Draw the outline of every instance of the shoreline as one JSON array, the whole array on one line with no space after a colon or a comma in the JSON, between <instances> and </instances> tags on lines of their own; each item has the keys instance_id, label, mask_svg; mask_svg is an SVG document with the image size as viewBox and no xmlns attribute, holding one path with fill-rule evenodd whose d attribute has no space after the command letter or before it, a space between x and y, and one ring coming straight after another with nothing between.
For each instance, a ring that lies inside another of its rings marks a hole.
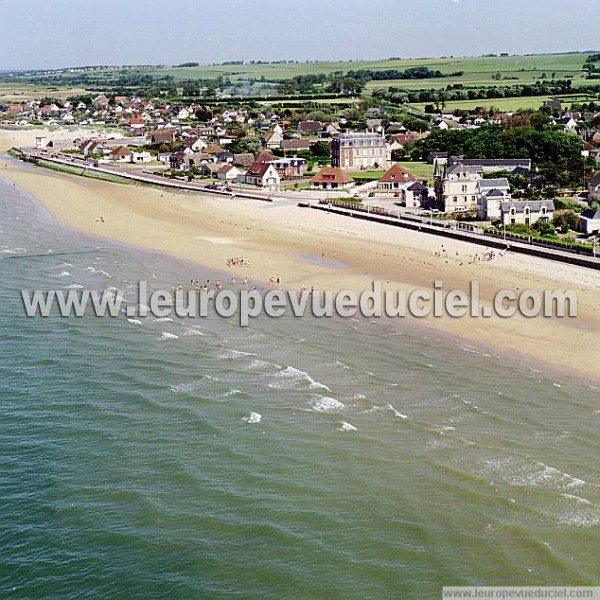
<instances>
[{"instance_id":1,"label":"shoreline","mask_svg":"<svg viewBox=\"0 0 600 600\"><path fill-rule=\"evenodd\" d=\"M317 213L312 215L297 207L278 203L256 203L250 200L212 198L198 194L167 192L134 185L126 186L48 171L32 165L33 172L12 161L0 171L2 176L28 192L52 217L68 227L128 246L160 252L241 278L245 275L262 287L269 277L281 275L284 288L350 289L357 292L369 288L374 279L381 279L386 286L402 286L408 293L417 288L431 289L434 279L442 279L445 290L460 289L467 291L471 280L480 280L482 304L500 289L573 289L578 293L579 315L576 326L551 319L514 317L510 319L437 318L413 319L415 325L468 344L518 360L522 357L536 365L598 380L600 359L600 313L597 303L600 275L582 268L552 264L539 258L509 255L491 262L459 265L455 252L461 257L482 251L466 242L443 241L447 248L447 258L433 256L440 241L424 234L402 231L389 231L386 225L356 221L339 215ZM243 269L226 267L226 258L248 256L251 266ZM99 215L105 217L103 225L96 222ZM0 131L0 150L4 150L2 136Z\"/></svg>"}]
</instances>

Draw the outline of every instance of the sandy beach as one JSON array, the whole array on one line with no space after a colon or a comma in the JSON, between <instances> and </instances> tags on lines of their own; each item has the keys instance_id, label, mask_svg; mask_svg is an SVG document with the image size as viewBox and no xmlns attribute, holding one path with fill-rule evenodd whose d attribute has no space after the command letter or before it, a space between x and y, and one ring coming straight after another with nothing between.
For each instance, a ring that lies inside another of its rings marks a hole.
<instances>
[{"instance_id":1,"label":"sandy beach","mask_svg":"<svg viewBox=\"0 0 600 600\"><path fill-rule=\"evenodd\" d=\"M522 318L427 318L420 323L465 340L476 346L497 348L503 353L592 377L599 377L600 353L600 311L599 307L600 273L590 270L523 255L507 254L492 261L470 263L473 255L482 253L482 247L298 207L288 200L273 203L181 193L134 185L120 185L32 168L24 169L18 162L2 160L0 175L32 194L55 218L73 228L112 240L164 252L242 277L265 284L270 276L279 276L284 287L298 289L304 285L318 289L351 289L359 292L370 287L373 280L381 280L388 288L431 288L434 280L442 280L446 291L453 289L469 290L469 281L479 280L482 303L489 302L500 289L535 290L574 289L578 296L578 315L577 319ZM0 151L16 146L33 146L35 130L21 131L0 131ZM227 268L226 260L232 257L248 257L251 266ZM446 251L437 257L442 242Z\"/></svg>"}]
</instances>

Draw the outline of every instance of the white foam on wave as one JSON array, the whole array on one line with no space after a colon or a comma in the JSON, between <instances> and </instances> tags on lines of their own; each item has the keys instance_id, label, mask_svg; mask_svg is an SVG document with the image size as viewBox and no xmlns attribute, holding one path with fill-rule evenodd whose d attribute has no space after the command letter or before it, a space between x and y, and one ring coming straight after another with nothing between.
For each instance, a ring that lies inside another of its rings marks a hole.
<instances>
[{"instance_id":1,"label":"white foam on wave","mask_svg":"<svg viewBox=\"0 0 600 600\"><path fill-rule=\"evenodd\" d=\"M357 431L358 429L354 426L348 422L342 421L341 425L338 429L338 431L344 432L348 432Z\"/></svg>"},{"instance_id":2,"label":"white foam on wave","mask_svg":"<svg viewBox=\"0 0 600 600\"><path fill-rule=\"evenodd\" d=\"M154 323L160 323L169 322L173 322L173 319L168 317L159 317L161 318L156 318L151 321Z\"/></svg>"},{"instance_id":3,"label":"white foam on wave","mask_svg":"<svg viewBox=\"0 0 600 600\"><path fill-rule=\"evenodd\" d=\"M269 387L281 388L282 387L291 387L303 381L308 382L310 389L321 389L327 391L331 391L329 387L315 380L306 372L291 366L287 366L286 368L278 372L273 376L289 381L292 385L270 385Z\"/></svg>"},{"instance_id":4,"label":"white foam on wave","mask_svg":"<svg viewBox=\"0 0 600 600\"><path fill-rule=\"evenodd\" d=\"M275 368L276 369L281 367L269 362L258 359L252 361L248 364L243 367L243 371L258 371L271 369ZM277 389L277 386L273 384L268 387Z\"/></svg>"},{"instance_id":5,"label":"white foam on wave","mask_svg":"<svg viewBox=\"0 0 600 600\"><path fill-rule=\"evenodd\" d=\"M89 266L84 269L84 270L88 271L94 274L99 274L104 276L108 278L112 278L112 276L107 272L101 269L97 269L93 266Z\"/></svg>"},{"instance_id":6,"label":"white foam on wave","mask_svg":"<svg viewBox=\"0 0 600 600\"><path fill-rule=\"evenodd\" d=\"M83 286L79 284L74 283L67 286L66 289L83 289Z\"/></svg>"},{"instance_id":7,"label":"white foam on wave","mask_svg":"<svg viewBox=\"0 0 600 600\"><path fill-rule=\"evenodd\" d=\"M391 404L388 404L384 407L388 410L395 416L404 420L408 420L408 416L396 410Z\"/></svg>"},{"instance_id":8,"label":"white foam on wave","mask_svg":"<svg viewBox=\"0 0 600 600\"><path fill-rule=\"evenodd\" d=\"M312 407L314 411L321 412L332 413L341 411L345 406L343 403L336 399L331 397L318 395L313 398L311 402Z\"/></svg>"},{"instance_id":9,"label":"white foam on wave","mask_svg":"<svg viewBox=\"0 0 600 600\"><path fill-rule=\"evenodd\" d=\"M560 470L540 462L529 462L523 459L509 458L498 458L485 461L482 474L496 480L503 480L514 486L537 487L551 489L571 489L584 486L586 482Z\"/></svg>"},{"instance_id":10,"label":"white foam on wave","mask_svg":"<svg viewBox=\"0 0 600 600\"><path fill-rule=\"evenodd\" d=\"M593 503L586 499L576 495L568 494L561 494L561 497L566 498L564 499L572 500L579 504L581 504L593 506Z\"/></svg>"},{"instance_id":11,"label":"white foam on wave","mask_svg":"<svg viewBox=\"0 0 600 600\"><path fill-rule=\"evenodd\" d=\"M137 325L142 325L142 321L141 321L137 319L132 319L128 318L127 321L132 324Z\"/></svg>"},{"instance_id":12,"label":"white foam on wave","mask_svg":"<svg viewBox=\"0 0 600 600\"><path fill-rule=\"evenodd\" d=\"M186 328L183 334L181 335L186 336L204 336L204 333L203 333L197 329L191 328Z\"/></svg>"},{"instance_id":13,"label":"white foam on wave","mask_svg":"<svg viewBox=\"0 0 600 600\"><path fill-rule=\"evenodd\" d=\"M205 387L212 381L218 381L218 380L208 375L202 375L202 379L193 380L193 381L184 382L174 385L169 388L172 393L177 394L187 394L192 393L201 388Z\"/></svg>"},{"instance_id":14,"label":"white foam on wave","mask_svg":"<svg viewBox=\"0 0 600 600\"><path fill-rule=\"evenodd\" d=\"M434 426L434 429L441 435L455 431L455 427L449 426Z\"/></svg>"},{"instance_id":15,"label":"white foam on wave","mask_svg":"<svg viewBox=\"0 0 600 600\"><path fill-rule=\"evenodd\" d=\"M64 271L62 272L55 277L57 277L61 278L66 277L70 277L71 275L71 273L67 271Z\"/></svg>"},{"instance_id":16,"label":"white foam on wave","mask_svg":"<svg viewBox=\"0 0 600 600\"><path fill-rule=\"evenodd\" d=\"M162 332L162 336L158 339L162 341L167 340L174 340L179 339L179 336L172 334L168 332Z\"/></svg>"},{"instance_id":17,"label":"white foam on wave","mask_svg":"<svg viewBox=\"0 0 600 600\"><path fill-rule=\"evenodd\" d=\"M218 358L223 359L230 359L241 358L251 356L257 356L256 354L232 349L227 349L218 355Z\"/></svg>"},{"instance_id":18,"label":"white foam on wave","mask_svg":"<svg viewBox=\"0 0 600 600\"><path fill-rule=\"evenodd\" d=\"M598 526L598 507L584 498L569 494L562 494L558 500L546 509L542 511L543 515L551 519L560 525L571 527L586 528Z\"/></svg>"},{"instance_id":19,"label":"white foam on wave","mask_svg":"<svg viewBox=\"0 0 600 600\"><path fill-rule=\"evenodd\" d=\"M253 412L249 412L251 413L240 420L249 424L256 424L261 422L262 416L260 413Z\"/></svg>"}]
</instances>

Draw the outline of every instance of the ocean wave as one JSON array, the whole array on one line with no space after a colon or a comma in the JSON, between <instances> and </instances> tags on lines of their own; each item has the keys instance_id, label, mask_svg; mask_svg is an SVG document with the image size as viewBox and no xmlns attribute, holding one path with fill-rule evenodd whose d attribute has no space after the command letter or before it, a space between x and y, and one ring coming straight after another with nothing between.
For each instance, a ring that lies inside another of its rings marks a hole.
<instances>
[{"instance_id":1,"label":"ocean wave","mask_svg":"<svg viewBox=\"0 0 600 600\"><path fill-rule=\"evenodd\" d=\"M391 404L387 404L384 408L391 412L395 416L404 420L408 420L408 416L396 410Z\"/></svg>"},{"instance_id":2,"label":"ocean wave","mask_svg":"<svg viewBox=\"0 0 600 600\"><path fill-rule=\"evenodd\" d=\"M280 366L270 362L258 359L252 361L248 364L243 367L243 371L258 371L272 369L279 369Z\"/></svg>"},{"instance_id":3,"label":"ocean wave","mask_svg":"<svg viewBox=\"0 0 600 600\"><path fill-rule=\"evenodd\" d=\"M357 431L358 429L354 426L347 422L343 421L338 429L338 431L344 432L348 432Z\"/></svg>"},{"instance_id":4,"label":"ocean wave","mask_svg":"<svg viewBox=\"0 0 600 600\"><path fill-rule=\"evenodd\" d=\"M142 325L142 321L135 319L128 318L127 321L132 324L137 325Z\"/></svg>"},{"instance_id":5,"label":"ocean wave","mask_svg":"<svg viewBox=\"0 0 600 600\"><path fill-rule=\"evenodd\" d=\"M252 356L257 356L256 354L232 349L227 349L218 355L218 359L232 359L245 357Z\"/></svg>"},{"instance_id":6,"label":"ocean wave","mask_svg":"<svg viewBox=\"0 0 600 600\"><path fill-rule=\"evenodd\" d=\"M288 366L274 375L276 377L289 381L290 385L287 387L291 387L303 381L308 383L311 389L321 389L327 391L331 391L329 387L313 379L307 372L299 370L292 366ZM276 385L272 387L285 387L287 386L278 386Z\"/></svg>"},{"instance_id":7,"label":"ocean wave","mask_svg":"<svg viewBox=\"0 0 600 600\"><path fill-rule=\"evenodd\" d=\"M260 413L253 412L249 412L251 413L240 420L249 424L256 424L261 422L262 416Z\"/></svg>"},{"instance_id":8,"label":"ocean wave","mask_svg":"<svg viewBox=\"0 0 600 600\"><path fill-rule=\"evenodd\" d=\"M332 413L341 411L345 406L343 403L336 399L331 397L318 395L311 400L311 404L314 411L321 412Z\"/></svg>"},{"instance_id":9,"label":"ocean wave","mask_svg":"<svg viewBox=\"0 0 600 600\"><path fill-rule=\"evenodd\" d=\"M156 323L173 322L173 319L168 317L160 317L158 318L152 319L151 322Z\"/></svg>"},{"instance_id":10,"label":"ocean wave","mask_svg":"<svg viewBox=\"0 0 600 600\"><path fill-rule=\"evenodd\" d=\"M72 276L70 272L66 271L64 271L54 277L61 278L68 277Z\"/></svg>"},{"instance_id":11,"label":"ocean wave","mask_svg":"<svg viewBox=\"0 0 600 600\"><path fill-rule=\"evenodd\" d=\"M162 341L167 340L174 340L179 339L179 336L176 335L168 332L162 332L162 336L158 339Z\"/></svg>"},{"instance_id":12,"label":"ocean wave","mask_svg":"<svg viewBox=\"0 0 600 600\"><path fill-rule=\"evenodd\" d=\"M194 392L201 388L206 387L211 381L215 381L217 380L208 375L203 375L201 380L199 379L187 382L183 382L172 386L169 389L172 393L177 394L189 394Z\"/></svg>"},{"instance_id":13,"label":"ocean wave","mask_svg":"<svg viewBox=\"0 0 600 600\"><path fill-rule=\"evenodd\" d=\"M89 266L84 269L84 270L88 271L94 274L97 274L102 275L108 278L112 278L112 276L107 272L101 269L97 269L93 266Z\"/></svg>"},{"instance_id":14,"label":"ocean wave","mask_svg":"<svg viewBox=\"0 0 600 600\"><path fill-rule=\"evenodd\" d=\"M66 285L66 289L83 289L83 286L79 284L75 283L74 283L67 286Z\"/></svg>"},{"instance_id":15,"label":"ocean wave","mask_svg":"<svg viewBox=\"0 0 600 600\"><path fill-rule=\"evenodd\" d=\"M561 497L549 507L542 510L541 512L543 516L550 519L559 525L581 528L598 527L598 507L591 502L581 497L569 494L561 494Z\"/></svg>"},{"instance_id":16,"label":"ocean wave","mask_svg":"<svg viewBox=\"0 0 600 600\"><path fill-rule=\"evenodd\" d=\"M186 328L184 332L181 334L184 336L204 336L204 333L203 333L197 329L191 328Z\"/></svg>"},{"instance_id":17,"label":"ocean wave","mask_svg":"<svg viewBox=\"0 0 600 600\"><path fill-rule=\"evenodd\" d=\"M503 481L515 486L531 487L538 487L550 489L559 489L566 490L580 487L586 485L585 481L540 462L529 462L523 459L507 458L497 458L485 461L481 473L484 477L489 477L497 481Z\"/></svg>"}]
</instances>

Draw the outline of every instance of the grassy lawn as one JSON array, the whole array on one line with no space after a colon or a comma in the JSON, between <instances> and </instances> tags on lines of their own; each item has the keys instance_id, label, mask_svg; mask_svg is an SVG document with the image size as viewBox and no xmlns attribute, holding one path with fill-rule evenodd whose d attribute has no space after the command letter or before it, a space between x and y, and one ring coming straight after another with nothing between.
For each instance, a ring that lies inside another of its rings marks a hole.
<instances>
[{"instance_id":1,"label":"grassy lawn","mask_svg":"<svg viewBox=\"0 0 600 600\"><path fill-rule=\"evenodd\" d=\"M349 171L349 175L357 182L361 183L365 183L371 181L375 181L379 179L384 175L386 171Z\"/></svg>"},{"instance_id":2,"label":"grassy lawn","mask_svg":"<svg viewBox=\"0 0 600 600\"><path fill-rule=\"evenodd\" d=\"M467 110L471 110L477 107L483 107L488 108L493 106L497 108L502 112L514 112L520 109L539 109L545 102L551 98L550 96L536 96L534 97L526 97L504 98L456 101L450 101L446 102L444 110L448 111L452 111L456 109ZM426 103L412 104L408 106L423 111ZM555 98L560 100L560 96Z\"/></svg>"},{"instance_id":3,"label":"grassy lawn","mask_svg":"<svg viewBox=\"0 0 600 600\"><path fill-rule=\"evenodd\" d=\"M396 163L405 169L412 175L417 178L424 178L431 177L433 173L433 167L424 162L401 161Z\"/></svg>"}]
</instances>

